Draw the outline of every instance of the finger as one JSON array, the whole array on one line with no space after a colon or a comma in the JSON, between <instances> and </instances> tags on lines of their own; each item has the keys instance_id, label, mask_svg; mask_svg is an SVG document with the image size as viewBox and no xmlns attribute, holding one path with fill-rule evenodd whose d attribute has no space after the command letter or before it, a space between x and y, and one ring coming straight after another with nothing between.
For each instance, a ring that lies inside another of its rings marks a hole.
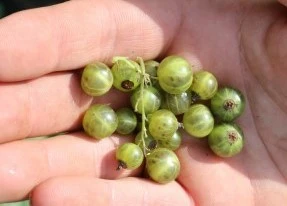
<instances>
[{"instance_id":1,"label":"finger","mask_svg":"<svg viewBox=\"0 0 287 206\"><path fill-rule=\"evenodd\" d=\"M123 1L112 0L108 1L93 0L91 1L69 1L65 3L48 7L19 12L0 21L0 81L14 81L32 78L57 70L64 70L82 67L93 60L110 61L113 56L117 55L133 57L140 56L146 59L154 58L158 55L167 47L173 36L176 29L179 25L181 16L180 8L177 1L168 0L164 2L158 1L153 1L147 4L139 0Z\"/></svg>"},{"instance_id":2,"label":"finger","mask_svg":"<svg viewBox=\"0 0 287 206\"><path fill-rule=\"evenodd\" d=\"M287 6L287 0L279 0L279 2L286 6Z\"/></svg>"},{"instance_id":3,"label":"finger","mask_svg":"<svg viewBox=\"0 0 287 206\"><path fill-rule=\"evenodd\" d=\"M64 205L64 203L71 206L76 205L88 206L89 205L126 205L124 206L145 205L153 206L160 205L182 205L191 206L195 204L192 199L178 183L174 182L164 185L160 185L147 180L135 178L126 178L114 181L93 178L77 177L61 177L59 178L55 178L47 181L38 186L33 192L31 198L33 205L50 206L50 205L57 206Z\"/></svg>"},{"instance_id":4,"label":"finger","mask_svg":"<svg viewBox=\"0 0 287 206\"><path fill-rule=\"evenodd\" d=\"M0 202L16 201L25 198L32 189L40 183L52 177L67 175L76 175L96 177L108 179L113 179L131 175L139 175L140 169L131 171L129 170L116 170L118 163L115 158L115 148L124 142L132 140L126 137L118 138L114 137L103 139L99 141L87 137L83 134L69 134L43 140L28 140L16 141L11 143L7 143L0 146L0 182L1 188L6 188L0 190Z\"/></svg>"},{"instance_id":5,"label":"finger","mask_svg":"<svg viewBox=\"0 0 287 206\"><path fill-rule=\"evenodd\" d=\"M84 94L81 89L80 84L80 75L76 73L56 73L39 78L32 81L24 82L15 84L9 83L0 83L0 111L1 115L0 122L0 142L6 142L27 137L46 135L76 129L80 127L83 113L91 104L98 103L109 103L115 109L124 106L129 100L128 95L113 89L105 95L94 99ZM119 102L119 96L122 97Z\"/></svg>"},{"instance_id":6,"label":"finger","mask_svg":"<svg viewBox=\"0 0 287 206\"><path fill-rule=\"evenodd\" d=\"M240 199L240 204L245 205L250 205L253 201L253 190L249 178L242 174L242 161L237 159L228 160L217 157L210 151L205 141L194 140L196 141L186 142L183 147L177 151L181 164L181 172L178 181L194 198L194 200L202 205L230 205Z\"/></svg>"}]
</instances>

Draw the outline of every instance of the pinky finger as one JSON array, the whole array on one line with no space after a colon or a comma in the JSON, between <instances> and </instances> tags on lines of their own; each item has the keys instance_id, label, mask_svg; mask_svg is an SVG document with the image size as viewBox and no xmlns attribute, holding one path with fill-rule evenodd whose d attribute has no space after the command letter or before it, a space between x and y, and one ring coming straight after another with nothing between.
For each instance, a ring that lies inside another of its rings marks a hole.
<instances>
[{"instance_id":1,"label":"pinky finger","mask_svg":"<svg viewBox=\"0 0 287 206\"><path fill-rule=\"evenodd\" d=\"M74 206L79 205L83 206L96 205L123 205L127 206L144 205L194 205L193 200L177 182L173 182L165 185L160 185L147 180L132 177L116 180L108 180L85 177L58 177L46 181L37 186L33 192L30 199L33 206L41 205L42 206L61 206L65 205Z\"/></svg>"}]
</instances>

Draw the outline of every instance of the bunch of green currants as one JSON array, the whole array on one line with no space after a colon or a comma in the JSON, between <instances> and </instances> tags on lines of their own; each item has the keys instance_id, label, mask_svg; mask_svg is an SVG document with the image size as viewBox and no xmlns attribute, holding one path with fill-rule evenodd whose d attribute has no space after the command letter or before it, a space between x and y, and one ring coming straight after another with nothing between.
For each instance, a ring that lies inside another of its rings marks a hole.
<instances>
[{"instance_id":1,"label":"bunch of green currants","mask_svg":"<svg viewBox=\"0 0 287 206\"><path fill-rule=\"evenodd\" d=\"M94 97L106 94L113 86L120 91L130 93L130 107L119 108L116 112L108 104L94 104L85 113L83 120L83 128L88 135L97 139L108 137L116 132L122 135L135 134L134 143L124 143L117 148L116 157L118 164L117 169L135 169L139 167L145 162L145 168L149 177L159 183L167 183L176 179L180 171L180 162L175 152L181 144L183 130L194 138L208 138L208 143L212 151L220 157L230 157L236 155L242 150L244 143L244 137L242 129L233 121L243 113L245 105L245 98L239 90L231 87L225 87L219 88L216 77L212 73L203 70L193 73L193 67L184 57L173 55L163 59L160 63L154 60L144 61L140 57L136 61L123 57L114 57L111 69L100 61L87 65L83 71L81 79L81 87L86 94Z\"/></svg>"}]
</instances>

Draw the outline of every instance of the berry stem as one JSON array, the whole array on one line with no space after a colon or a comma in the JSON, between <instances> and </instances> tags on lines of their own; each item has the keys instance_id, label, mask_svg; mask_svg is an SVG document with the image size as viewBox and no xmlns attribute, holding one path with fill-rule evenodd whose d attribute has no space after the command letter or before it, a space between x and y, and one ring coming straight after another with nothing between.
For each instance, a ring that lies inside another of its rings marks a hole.
<instances>
[{"instance_id":1,"label":"berry stem","mask_svg":"<svg viewBox=\"0 0 287 206\"><path fill-rule=\"evenodd\" d=\"M146 156L146 148L145 139L147 136L147 130L145 126L146 116L144 108L144 104L142 103L141 107L142 113L142 121L141 134L141 138L144 150L144 156ZM146 78L145 67L143 59L140 57L136 58L138 59L140 65L142 76L141 82L140 85L140 101L143 102L143 97L144 87L147 80Z\"/></svg>"}]
</instances>

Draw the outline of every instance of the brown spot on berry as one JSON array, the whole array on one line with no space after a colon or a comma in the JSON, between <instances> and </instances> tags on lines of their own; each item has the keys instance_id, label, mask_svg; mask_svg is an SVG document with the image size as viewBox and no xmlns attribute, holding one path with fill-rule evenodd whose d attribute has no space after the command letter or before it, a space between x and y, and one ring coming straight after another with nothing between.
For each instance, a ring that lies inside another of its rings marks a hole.
<instances>
[{"instance_id":1,"label":"brown spot on berry","mask_svg":"<svg viewBox=\"0 0 287 206\"><path fill-rule=\"evenodd\" d=\"M121 83L121 87L124 89L130 90L134 87L134 83L132 81L128 80L125 80Z\"/></svg>"}]
</instances>

